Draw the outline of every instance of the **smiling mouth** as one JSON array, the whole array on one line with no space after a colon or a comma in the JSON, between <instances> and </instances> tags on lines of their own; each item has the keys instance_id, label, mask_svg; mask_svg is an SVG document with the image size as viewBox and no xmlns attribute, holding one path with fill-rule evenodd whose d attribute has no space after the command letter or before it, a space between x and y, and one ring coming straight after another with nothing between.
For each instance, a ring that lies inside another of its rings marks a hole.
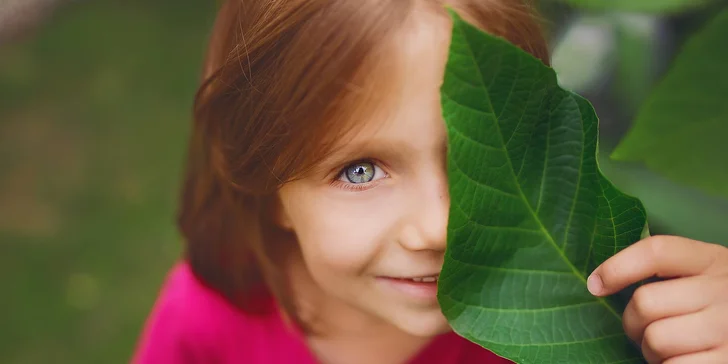
<instances>
[{"instance_id":1,"label":"smiling mouth","mask_svg":"<svg viewBox=\"0 0 728 364\"><path fill-rule=\"evenodd\" d=\"M411 277L379 277L378 281L382 283L384 287L404 295L418 302L425 302L428 306L436 302L437 298L438 283L439 275L435 275Z\"/></svg>"},{"instance_id":2,"label":"smiling mouth","mask_svg":"<svg viewBox=\"0 0 728 364\"><path fill-rule=\"evenodd\" d=\"M387 277L394 280L405 281L413 282L418 283L434 283L438 281L439 275L432 275L432 276L410 277L412 278L400 277Z\"/></svg>"}]
</instances>

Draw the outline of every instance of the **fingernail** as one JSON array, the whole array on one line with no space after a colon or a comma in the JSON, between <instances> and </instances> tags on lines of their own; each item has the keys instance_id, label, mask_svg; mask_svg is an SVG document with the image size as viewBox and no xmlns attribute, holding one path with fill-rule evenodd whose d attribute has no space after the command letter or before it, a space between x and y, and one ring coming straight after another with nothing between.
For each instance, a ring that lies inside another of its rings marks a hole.
<instances>
[{"instance_id":1,"label":"fingernail","mask_svg":"<svg viewBox=\"0 0 728 364\"><path fill-rule=\"evenodd\" d=\"M597 295L602 292L603 287L603 283L601 279L598 275L593 273L589 277L587 281L587 287L591 294L596 295Z\"/></svg>"}]
</instances>

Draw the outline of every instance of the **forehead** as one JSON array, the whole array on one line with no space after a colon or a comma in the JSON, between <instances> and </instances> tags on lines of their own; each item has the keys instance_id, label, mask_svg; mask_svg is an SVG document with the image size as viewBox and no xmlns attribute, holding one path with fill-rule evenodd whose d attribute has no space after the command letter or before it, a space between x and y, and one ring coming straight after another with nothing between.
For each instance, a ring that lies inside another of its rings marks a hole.
<instances>
[{"instance_id":1,"label":"forehead","mask_svg":"<svg viewBox=\"0 0 728 364\"><path fill-rule=\"evenodd\" d=\"M357 83L360 91L353 94L356 111L351 113L350 126L334 145L335 149L345 149L349 146L359 146L371 142L393 144L404 144L411 149L418 149L434 147L440 148L446 141L440 106L440 96L439 89L443 79L445 66L447 59L451 28L450 20L445 14L424 6L414 8L407 21L385 44L379 51L373 53L371 63L366 76Z\"/></svg>"}]
</instances>

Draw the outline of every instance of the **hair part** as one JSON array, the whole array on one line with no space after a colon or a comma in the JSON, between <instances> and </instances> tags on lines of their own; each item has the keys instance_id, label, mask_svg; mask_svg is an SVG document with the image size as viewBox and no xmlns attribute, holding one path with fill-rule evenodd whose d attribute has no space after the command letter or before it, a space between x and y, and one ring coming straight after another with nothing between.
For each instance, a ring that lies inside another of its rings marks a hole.
<instances>
[{"instance_id":1,"label":"hair part","mask_svg":"<svg viewBox=\"0 0 728 364\"><path fill-rule=\"evenodd\" d=\"M377 64L382 61L383 42L401 29L417 2L432 3L445 13L444 4L451 6L466 19L491 34L503 37L548 64L547 46L531 4L515 0L362 0L227 0L221 6L213 28L203 69L203 80L195 98L193 126L178 222L186 243L186 256L196 277L242 309L253 314L266 311L258 299L271 292L291 318L302 327L281 270L277 268L289 250L291 237L279 228L274 221L277 189L283 184L307 173L337 138L353 129L357 107L386 98L385 83L375 81Z\"/></svg>"}]
</instances>

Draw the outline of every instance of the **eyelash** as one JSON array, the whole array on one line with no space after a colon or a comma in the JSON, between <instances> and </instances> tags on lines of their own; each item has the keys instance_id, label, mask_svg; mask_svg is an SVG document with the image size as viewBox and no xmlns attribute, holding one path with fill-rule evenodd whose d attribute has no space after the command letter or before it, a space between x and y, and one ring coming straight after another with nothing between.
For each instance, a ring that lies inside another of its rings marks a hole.
<instances>
[{"instance_id":1,"label":"eyelash","mask_svg":"<svg viewBox=\"0 0 728 364\"><path fill-rule=\"evenodd\" d=\"M379 182L381 180L390 176L382 170L381 164L375 160L369 159L362 159L353 162L347 163L343 168L339 169L337 174L336 174L331 182L331 186L354 192L359 192L370 189L376 186ZM375 166L375 174L377 169L384 173L384 177L379 178L369 182L356 184L339 180L343 174L345 174L347 169L353 165L364 162L369 163Z\"/></svg>"}]
</instances>

